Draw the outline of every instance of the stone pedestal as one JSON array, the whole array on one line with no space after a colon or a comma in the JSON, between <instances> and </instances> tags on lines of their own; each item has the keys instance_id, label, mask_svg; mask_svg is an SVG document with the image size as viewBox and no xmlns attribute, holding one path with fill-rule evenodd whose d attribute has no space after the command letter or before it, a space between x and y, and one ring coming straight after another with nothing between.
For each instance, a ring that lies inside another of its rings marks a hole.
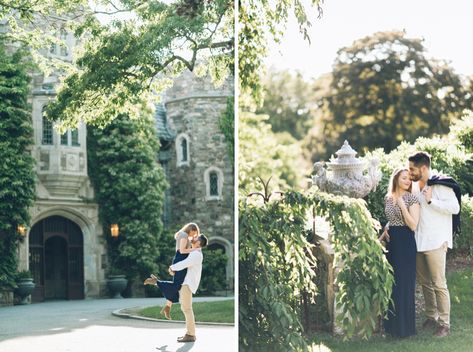
<instances>
[{"instance_id":1,"label":"stone pedestal","mask_svg":"<svg viewBox=\"0 0 473 352\"><path fill-rule=\"evenodd\" d=\"M326 280L324 285L325 301L331 324L331 332L334 334L339 335L343 334L343 330L337 323L337 316L341 313L336 306L336 299L338 292L338 288L335 282L339 267L335 261L335 253L332 245L329 240L324 239L317 241L316 254L317 257L324 262L327 272Z\"/></svg>"},{"instance_id":2,"label":"stone pedestal","mask_svg":"<svg viewBox=\"0 0 473 352\"><path fill-rule=\"evenodd\" d=\"M353 150L346 140L342 147L335 153L337 157L331 159L329 163L320 162L314 163L314 174L312 177L312 184L322 191L338 195L343 195L354 198L362 198L366 196L373 190L374 190L381 179L382 175L378 167L379 163L377 159L370 160L366 174L363 173L365 168L365 161L356 158L357 151ZM312 230L316 237L317 251L317 257L323 261L327 269L327 278L324 286L327 309L330 317L333 334L343 334L343 329L337 323L337 318L341 313L336 306L337 294L338 290L335 281L338 273L344 264L337 261L331 241L331 237L329 231L325 230L328 226L321 224L316 225L314 217ZM325 169L326 164L329 170Z\"/></svg>"}]
</instances>

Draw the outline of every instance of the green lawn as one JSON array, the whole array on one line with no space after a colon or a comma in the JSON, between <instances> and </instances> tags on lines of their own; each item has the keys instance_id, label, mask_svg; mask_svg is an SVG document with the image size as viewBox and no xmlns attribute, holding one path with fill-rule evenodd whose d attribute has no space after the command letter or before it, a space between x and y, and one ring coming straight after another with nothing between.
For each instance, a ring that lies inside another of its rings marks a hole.
<instances>
[{"instance_id":1,"label":"green lawn","mask_svg":"<svg viewBox=\"0 0 473 352\"><path fill-rule=\"evenodd\" d=\"M388 337L375 336L368 341L358 340L343 342L341 338L335 338L327 334L318 334L314 337L314 341L322 344L320 351L345 352L407 352L462 352L473 351L473 269L469 269L453 273L448 276L448 284L451 297L451 336L444 338L437 338L432 336L432 332L422 331L418 323L418 335L404 339L399 339Z\"/></svg>"},{"instance_id":2,"label":"green lawn","mask_svg":"<svg viewBox=\"0 0 473 352\"><path fill-rule=\"evenodd\" d=\"M234 323L234 299L230 300L227 300L211 302L203 302L193 303L193 309L196 321L201 322ZM154 306L140 310L137 314L142 316L160 319L166 319L160 313L162 306ZM171 314L172 319L184 321L184 316L181 310L180 304L173 304Z\"/></svg>"}]
</instances>

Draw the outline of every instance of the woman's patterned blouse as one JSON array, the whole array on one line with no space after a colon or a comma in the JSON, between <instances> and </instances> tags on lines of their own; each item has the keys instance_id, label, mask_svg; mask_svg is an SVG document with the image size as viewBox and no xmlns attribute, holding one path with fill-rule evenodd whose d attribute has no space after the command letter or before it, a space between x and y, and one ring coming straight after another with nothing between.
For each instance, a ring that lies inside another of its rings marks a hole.
<instances>
[{"instance_id":1,"label":"woman's patterned blouse","mask_svg":"<svg viewBox=\"0 0 473 352\"><path fill-rule=\"evenodd\" d=\"M400 208L393 200L392 196L385 196L385 213L390 226L407 226L403 218L402 213ZM408 208L414 204L419 203L419 201L417 197L411 193L407 192L402 196L405 203L407 208Z\"/></svg>"}]
</instances>

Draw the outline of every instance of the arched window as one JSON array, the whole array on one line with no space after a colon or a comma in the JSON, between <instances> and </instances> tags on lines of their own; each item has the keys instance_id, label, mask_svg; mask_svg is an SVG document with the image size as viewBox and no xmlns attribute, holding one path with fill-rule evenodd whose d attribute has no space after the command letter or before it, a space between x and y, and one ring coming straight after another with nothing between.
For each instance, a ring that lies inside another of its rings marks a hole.
<instances>
[{"instance_id":1,"label":"arched window","mask_svg":"<svg viewBox=\"0 0 473 352\"><path fill-rule=\"evenodd\" d=\"M206 191L206 200L219 200L222 198L223 180L223 175L222 171L218 168L214 167L210 167L205 171L204 176L204 180Z\"/></svg>"},{"instance_id":2,"label":"arched window","mask_svg":"<svg viewBox=\"0 0 473 352\"><path fill-rule=\"evenodd\" d=\"M46 118L45 113L45 108L47 107L43 107L42 120L42 144L45 145L52 145L53 143L53 122Z\"/></svg>"},{"instance_id":3,"label":"arched window","mask_svg":"<svg viewBox=\"0 0 473 352\"><path fill-rule=\"evenodd\" d=\"M225 269L226 283L226 289L233 289L233 284L234 272L233 267L234 259L233 261L234 255L234 247L232 243L227 239L217 235L209 236L209 241L208 245L207 250L213 251L215 250L219 250L227 256L227 261Z\"/></svg>"},{"instance_id":4,"label":"arched window","mask_svg":"<svg viewBox=\"0 0 473 352\"><path fill-rule=\"evenodd\" d=\"M180 145L182 157L182 161L185 162L186 162L188 157L188 152L187 141L184 137L181 141L181 145Z\"/></svg>"},{"instance_id":5,"label":"arched window","mask_svg":"<svg viewBox=\"0 0 473 352\"><path fill-rule=\"evenodd\" d=\"M179 134L176 138L176 146L177 166L188 166L190 163L190 138L185 134Z\"/></svg>"},{"instance_id":6,"label":"arched window","mask_svg":"<svg viewBox=\"0 0 473 352\"><path fill-rule=\"evenodd\" d=\"M209 173L210 191L210 196L219 196L218 177L218 176L217 172L213 171Z\"/></svg>"}]
</instances>

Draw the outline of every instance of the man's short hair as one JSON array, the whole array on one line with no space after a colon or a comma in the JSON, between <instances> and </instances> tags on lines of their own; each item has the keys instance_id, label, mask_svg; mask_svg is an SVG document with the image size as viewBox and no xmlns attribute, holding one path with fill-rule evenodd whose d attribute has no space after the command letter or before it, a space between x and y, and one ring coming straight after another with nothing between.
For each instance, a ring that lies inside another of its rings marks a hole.
<instances>
[{"instance_id":1,"label":"man's short hair","mask_svg":"<svg viewBox=\"0 0 473 352\"><path fill-rule=\"evenodd\" d=\"M201 233L198 237L198 239L200 243L200 247L203 248L207 246L208 240L206 236L202 234Z\"/></svg>"},{"instance_id":2,"label":"man's short hair","mask_svg":"<svg viewBox=\"0 0 473 352\"><path fill-rule=\"evenodd\" d=\"M424 165L430 168L431 160L431 155L426 152L421 151L409 156L408 161L411 162L417 167Z\"/></svg>"}]
</instances>

